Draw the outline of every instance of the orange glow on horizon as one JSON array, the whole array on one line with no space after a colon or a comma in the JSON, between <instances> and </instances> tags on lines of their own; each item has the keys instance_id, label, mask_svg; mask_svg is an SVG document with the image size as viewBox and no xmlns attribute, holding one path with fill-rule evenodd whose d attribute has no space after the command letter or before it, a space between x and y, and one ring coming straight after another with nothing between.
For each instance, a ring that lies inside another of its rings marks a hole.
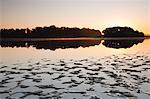
<instances>
[{"instance_id":1,"label":"orange glow on horizon","mask_svg":"<svg viewBox=\"0 0 150 99\"><path fill-rule=\"evenodd\" d=\"M146 35L150 35L150 28L147 26L150 26L150 0L2 0L0 10L2 14L1 15L1 20L2 20L0 29L1 28L27 28L31 29L37 27L41 27L53 25L60 27L64 26L65 27L74 27L83 28L83 27L92 29L96 29L102 31L106 28L116 26L127 26L144 33Z\"/></svg>"}]
</instances>

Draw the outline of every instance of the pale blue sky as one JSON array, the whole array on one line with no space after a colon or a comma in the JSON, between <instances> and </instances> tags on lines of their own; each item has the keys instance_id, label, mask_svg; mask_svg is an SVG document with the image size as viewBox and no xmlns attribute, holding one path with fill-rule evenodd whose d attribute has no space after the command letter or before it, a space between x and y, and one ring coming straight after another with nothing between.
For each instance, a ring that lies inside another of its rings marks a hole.
<instances>
[{"instance_id":1,"label":"pale blue sky","mask_svg":"<svg viewBox=\"0 0 150 99\"><path fill-rule=\"evenodd\" d=\"M80 28L85 27L103 30L107 27L114 26L130 26L134 28L147 33L150 32L150 30L148 30L148 24L150 27L150 0L1 0L1 11L2 28L25 28L27 27L32 28L38 26L47 26L51 25L62 26L74 27L78 27Z\"/></svg>"}]
</instances>

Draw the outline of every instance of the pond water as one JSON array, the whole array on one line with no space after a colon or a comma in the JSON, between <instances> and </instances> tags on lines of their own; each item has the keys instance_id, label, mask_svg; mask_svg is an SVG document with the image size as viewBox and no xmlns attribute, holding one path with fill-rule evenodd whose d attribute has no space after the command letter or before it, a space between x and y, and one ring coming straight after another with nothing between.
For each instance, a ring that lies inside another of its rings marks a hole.
<instances>
[{"instance_id":1,"label":"pond water","mask_svg":"<svg viewBox=\"0 0 150 99\"><path fill-rule=\"evenodd\" d=\"M1 40L0 45L0 82L0 99L11 98L20 99L85 99L146 99L150 99L150 39L145 39L139 38L133 39L129 38L121 39L101 39L79 38L74 39L70 38L66 39L65 38L61 39L57 38L58 39L9 39Z\"/></svg>"}]
</instances>

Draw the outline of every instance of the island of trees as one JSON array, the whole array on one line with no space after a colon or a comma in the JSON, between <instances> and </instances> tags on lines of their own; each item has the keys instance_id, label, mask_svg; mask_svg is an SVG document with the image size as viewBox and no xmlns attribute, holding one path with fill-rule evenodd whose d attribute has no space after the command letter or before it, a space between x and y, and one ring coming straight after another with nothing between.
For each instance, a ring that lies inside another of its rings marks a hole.
<instances>
[{"instance_id":1,"label":"island of trees","mask_svg":"<svg viewBox=\"0 0 150 99\"><path fill-rule=\"evenodd\" d=\"M102 31L102 33L98 30L86 28L81 28L83 29L77 28L61 27L60 28L53 25L52 26L46 27L38 27L31 29L31 30L27 28L28 29L2 29L0 30L0 34L1 38L69 38L86 37L96 38L101 37L144 37L144 33L142 32L136 31L129 27L116 27L106 28L106 29Z\"/></svg>"},{"instance_id":2,"label":"island of trees","mask_svg":"<svg viewBox=\"0 0 150 99\"><path fill-rule=\"evenodd\" d=\"M142 32L140 32L136 30L136 31L129 27L113 27L111 28L107 28L101 32L105 33L104 34L104 37L144 37L144 33Z\"/></svg>"}]
</instances>

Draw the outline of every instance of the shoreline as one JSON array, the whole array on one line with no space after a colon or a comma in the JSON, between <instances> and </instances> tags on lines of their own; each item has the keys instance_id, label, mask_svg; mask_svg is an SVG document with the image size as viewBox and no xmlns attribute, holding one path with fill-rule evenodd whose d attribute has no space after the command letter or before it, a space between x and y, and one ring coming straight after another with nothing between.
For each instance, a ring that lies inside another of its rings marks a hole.
<instances>
[{"instance_id":1,"label":"shoreline","mask_svg":"<svg viewBox=\"0 0 150 99\"><path fill-rule=\"evenodd\" d=\"M95 38L83 37L80 37L76 38L0 38L0 41L4 40L9 41L41 41L56 40L130 40L133 39L131 40L142 39L150 39L150 37L105 37Z\"/></svg>"}]
</instances>

